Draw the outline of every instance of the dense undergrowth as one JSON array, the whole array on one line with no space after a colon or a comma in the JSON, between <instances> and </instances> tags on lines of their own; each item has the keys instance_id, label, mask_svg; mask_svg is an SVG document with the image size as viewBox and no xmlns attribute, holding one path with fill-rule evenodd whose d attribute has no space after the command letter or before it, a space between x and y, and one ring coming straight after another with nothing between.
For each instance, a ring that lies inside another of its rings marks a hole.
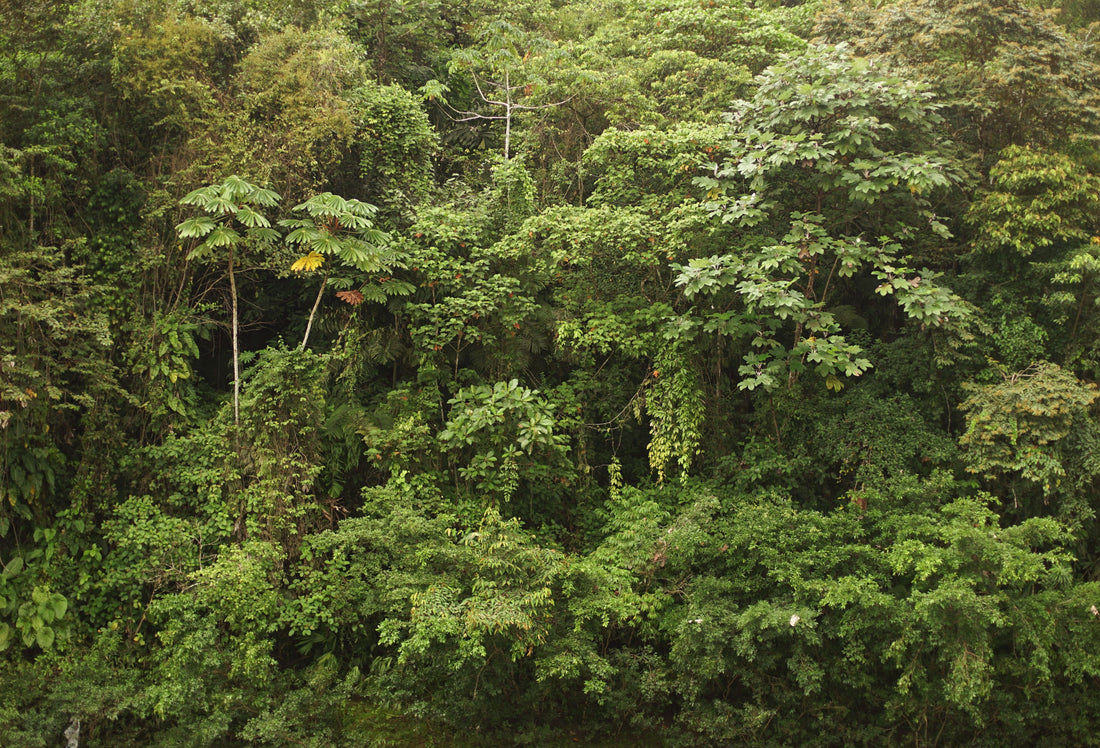
<instances>
[{"instance_id":1,"label":"dense undergrowth","mask_svg":"<svg viewBox=\"0 0 1100 748\"><path fill-rule=\"evenodd\" d=\"M573 2L82 0L68 4L15 0L0 9L0 745L90 745L1079 745L1093 742L1100 715L1099 525L1100 237L1100 49L1092 4L954 0L776 3L765 0L656 0Z\"/></svg>"}]
</instances>

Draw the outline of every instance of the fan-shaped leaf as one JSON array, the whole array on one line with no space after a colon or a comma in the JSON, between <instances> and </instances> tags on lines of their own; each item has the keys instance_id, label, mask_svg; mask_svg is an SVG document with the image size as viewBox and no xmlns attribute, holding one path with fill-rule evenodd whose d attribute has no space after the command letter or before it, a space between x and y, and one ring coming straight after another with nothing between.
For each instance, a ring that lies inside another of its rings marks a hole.
<instances>
[{"instance_id":1,"label":"fan-shaped leaf","mask_svg":"<svg viewBox=\"0 0 1100 748\"><path fill-rule=\"evenodd\" d=\"M238 208L235 202L223 196L212 196L202 207L207 213L223 215L228 215L236 213Z\"/></svg>"},{"instance_id":2,"label":"fan-shaped leaf","mask_svg":"<svg viewBox=\"0 0 1100 748\"><path fill-rule=\"evenodd\" d=\"M312 244L320 238L321 232L314 227L311 222L306 221L296 222L297 223L305 224L293 230L285 239L290 244ZM285 225L290 222L284 222Z\"/></svg>"},{"instance_id":3,"label":"fan-shaped leaf","mask_svg":"<svg viewBox=\"0 0 1100 748\"><path fill-rule=\"evenodd\" d=\"M343 301L353 306L361 305L365 299L363 293L357 290L346 290L337 292L336 296Z\"/></svg>"},{"instance_id":4,"label":"fan-shaped leaf","mask_svg":"<svg viewBox=\"0 0 1100 748\"><path fill-rule=\"evenodd\" d=\"M374 251L372 247L357 241L345 241L339 248L337 254L344 261L365 272L376 272L383 269L383 265L380 263L378 253Z\"/></svg>"},{"instance_id":5,"label":"fan-shaped leaf","mask_svg":"<svg viewBox=\"0 0 1100 748\"><path fill-rule=\"evenodd\" d=\"M197 238L206 236L209 233L217 226L216 222L208 216L195 216L184 221L176 226L178 236L182 238Z\"/></svg>"},{"instance_id":6,"label":"fan-shaped leaf","mask_svg":"<svg viewBox=\"0 0 1100 748\"><path fill-rule=\"evenodd\" d=\"M317 232L317 236L310 243L311 248L315 252L323 254L332 254L341 250L341 243L339 239L326 232Z\"/></svg>"},{"instance_id":7,"label":"fan-shaped leaf","mask_svg":"<svg viewBox=\"0 0 1100 748\"><path fill-rule=\"evenodd\" d=\"M266 207L270 207L276 205L281 198L279 194L271 190L257 188L248 197L249 202Z\"/></svg>"},{"instance_id":8,"label":"fan-shaped leaf","mask_svg":"<svg viewBox=\"0 0 1100 748\"><path fill-rule=\"evenodd\" d=\"M386 294L378 285L368 285L363 290L364 296L366 300L377 303L385 303L388 299Z\"/></svg>"},{"instance_id":9,"label":"fan-shaped leaf","mask_svg":"<svg viewBox=\"0 0 1100 748\"><path fill-rule=\"evenodd\" d=\"M359 238L363 241L377 246L385 244L389 242L389 235L378 229L372 227L364 230L359 234Z\"/></svg>"},{"instance_id":10,"label":"fan-shaped leaf","mask_svg":"<svg viewBox=\"0 0 1100 748\"><path fill-rule=\"evenodd\" d=\"M216 226L209 234L203 244L208 247L226 247L240 243L241 237L234 229L223 226Z\"/></svg>"},{"instance_id":11,"label":"fan-shaped leaf","mask_svg":"<svg viewBox=\"0 0 1100 748\"><path fill-rule=\"evenodd\" d=\"M324 262L324 256L316 252L311 252L295 261L291 266L291 270L295 272L312 271L320 267Z\"/></svg>"},{"instance_id":12,"label":"fan-shaped leaf","mask_svg":"<svg viewBox=\"0 0 1100 748\"><path fill-rule=\"evenodd\" d=\"M216 194L211 187L204 187L193 190L180 200L182 204L193 205L204 207Z\"/></svg>"},{"instance_id":13,"label":"fan-shaped leaf","mask_svg":"<svg viewBox=\"0 0 1100 748\"><path fill-rule=\"evenodd\" d=\"M282 219L278 221L278 225L288 228L295 229L310 228L314 227L313 221L306 219Z\"/></svg>"},{"instance_id":14,"label":"fan-shaped leaf","mask_svg":"<svg viewBox=\"0 0 1100 748\"><path fill-rule=\"evenodd\" d=\"M389 296L405 296L409 295L417 288L409 282L397 279L391 279L385 283L385 293Z\"/></svg>"},{"instance_id":15,"label":"fan-shaped leaf","mask_svg":"<svg viewBox=\"0 0 1100 748\"><path fill-rule=\"evenodd\" d=\"M249 238L255 242L263 244L273 242L279 238L278 232L273 229L264 227L250 228L247 233Z\"/></svg>"},{"instance_id":16,"label":"fan-shaped leaf","mask_svg":"<svg viewBox=\"0 0 1100 748\"><path fill-rule=\"evenodd\" d=\"M237 210L236 217L241 223L250 228L263 227L270 227L270 221L264 216L258 212L247 206L242 206Z\"/></svg>"}]
</instances>

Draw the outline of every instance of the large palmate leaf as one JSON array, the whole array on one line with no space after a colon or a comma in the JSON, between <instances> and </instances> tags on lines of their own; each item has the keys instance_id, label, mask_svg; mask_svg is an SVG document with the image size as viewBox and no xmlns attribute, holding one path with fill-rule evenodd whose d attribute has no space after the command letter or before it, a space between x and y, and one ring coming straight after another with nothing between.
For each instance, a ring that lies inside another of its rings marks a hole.
<instances>
[{"instance_id":1,"label":"large palmate leaf","mask_svg":"<svg viewBox=\"0 0 1100 748\"><path fill-rule=\"evenodd\" d=\"M311 252L295 261L291 266L291 270L295 272L307 272L312 271L322 266L324 262L324 256L312 250Z\"/></svg>"},{"instance_id":2,"label":"large palmate leaf","mask_svg":"<svg viewBox=\"0 0 1100 748\"><path fill-rule=\"evenodd\" d=\"M207 216L195 216L184 221L176 226L178 235L182 238L200 238L205 236L211 232L217 225L213 219Z\"/></svg>"}]
</instances>

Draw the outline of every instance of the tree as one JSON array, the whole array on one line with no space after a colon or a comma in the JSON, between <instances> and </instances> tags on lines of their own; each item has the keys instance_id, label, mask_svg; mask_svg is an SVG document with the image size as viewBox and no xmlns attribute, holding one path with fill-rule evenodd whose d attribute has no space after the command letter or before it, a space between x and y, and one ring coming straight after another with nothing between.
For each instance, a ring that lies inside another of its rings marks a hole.
<instances>
[{"instance_id":1,"label":"tree","mask_svg":"<svg viewBox=\"0 0 1100 748\"><path fill-rule=\"evenodd\" d=\"M546 84L537 63L550 63L562 53L550 40L522 30L508 21L498 19L488 23L480 35L481 48L456 51L451 64L452 72L464 71L469 73L476 93L476 102L497 109L503 109L503 114L488 114L477 111L457 111L459 122L495 120L504 122L503 158L507 161L511 155L512 128L515 116L520 113L560 106L568 100L538 104L521 103L531 97L537 88ZM438 97L445 102L446 87L434 80L428 82L422 90L430 98Z\"/></svg>"},{"instance_id":2,"label":"tree","mask_svg":"<svg viewBox=\"0 0 1100 748\"><path fill-rule=\"evenodd\" d=\"M1032 144L1047 146L1063 141L1077 132L1094 133L1100 114L1100 64L1085 33L1076 34L1056 24L1051 13L1026 0L903 0L886 4L832 1L821 10L815 32L832 43L847 40L861 53L877 55L906 68L937 91L946 106L942 128L948 134L974 146L978 156L989 160L1005 146Z\"/></svg>"},{"instance_id":3,"label":"tree","mask_svg":"<svg viewBox=\"0 0 1100 748\"><path fill-rule=\"evenodd\" d=\"M96 405L97 398L117 394L113 368L105 356L113 340L106 315L94 303L94 289L78 268L66 264L63 251L49 246L23 250L5 247L0 256L0 539L7 535L10 525L9 511L25 520L51 518L57 509L48 502L62 499L55 492L67 483L65 442L80 430L79 416Z\"/></svg>"},{"instance_id":4,"label":"tree","mask_svg":"<svg viewBox=\"0 0 1100 748\"><path fill-rule=\"evenodd\" d=\"M196 189L182 199L181 204L196 206L207 214L189 218L176 226L177 233L181 239L203 239L187 254L188 260L218 259L219 253L224 256L230 285L234 424L239 424L240 377L238 303L235 270L240 254L251 248L259 248L269 245L278 238L278 234L271 226L271 222L257 209L275 207L281 198L277 193L254 185L235 175L227 178L220 184ZM237 225L243 227L243 234L238 230Z\"/></svg>"},{"instance_id":5,"label":"tree","mask_svg":"<svg viewBox=\"0 0 1100 748\"><path fill-rule=\"evenodd\" d=\"M242 134L253 142L244 146L256 148L252 170L279 185L284 197L298 201L332 183L334 175L351 154L358 134L356 120L359 108L351 100L351 92L362 83L367 73L359 47L337 32L318 29L306 30L290 27L277 34L267 35L254 46L240 63L235 82L240 91L237 100L243 108Z\"/></svg>"},{"instance_id":6,"label":"tree","mask_svg":"<svg viewBox=\"0 0 1100 748\"><path fill-rule=\"evenodd\" d=\"M345 264L365 273L380 273L385 279L376 285L368 283L363 286L369 292L371 301L383 301L395 294L407 295L414 289L409 283L391 277L395 268L405 266L400 253L386 246L390 238L369 220L377 211L376 207L354 199L348 200L327 192L315 196L295 207L293 211L307 213L307 218L281 220L278 224L292 230L286 237L287 243L309 249L309 253L294 262L290 270L297 272L313 271L324 265L326 256L335 256ZM305 347L332 268L328 265L310 313L300 349ZM356 305L365 299L363 290L345 291L339 295L345 302Z\"/></svg>"},{"instance_id":7,"label":"tree","mask_svg":"<svg viewBox=\"0 0 1100 748\"><path fill-rule=\"evenodd\" d=\"M1080 455L1093 451L1099 434L1089 415L1089 408L1098 395L1096 384L1081 382L1070 373L1049 362L1039 361L1018 372L1002 372L1002 380L994 383L964 385L969 397L959 407L966 413L967 431L958 439L964 450L968 470L991 479L1010 479L1018 475L1040 489L1045 504L1054 496L1071 492L1095 478L1099 468L1090 460L1081 463ZM1015 504L1017 491L1012 489ZM1068 485L1062 489L1063 479Z\"/></svg>"},{"instance_id":8,"label":"tree","mask_svg":"<svg viewBox=\"0 0 1100 748\"><path fill-rule=\"evenodd\" d=\"M1094 378L1100 370L1096 342L1097 282L1100 269L1100 180L1082 161L1069 154L1045 149L1011 146L1002 151L997 162L990 168L988 188L970 206L965 217L975 236L969 256L970 276L988 278L988 288L999 288L992 301L1007 300L1008 306L1016 311L1013 328L1028 323L1048 342L1062 364ZM1022 335L999 339L1005 352L996 354L1010 367L1025 368L1033 360L1007 361L1009 349L1020 347ZM1041 350L1031 358L1043 358Z\"/></svg>"},{"instance_id":9,"label":"tree","mask_svg":"<svg viewBox=\"0 0 1100 748\"><path fill-rule=\"evenodd\" d=\"M834 310L841 297L865 305L850 280L862 272L879 281L874 294L895 297L908 317L923 325L942 326L965 312L959 300L935 282L936 272L909 268L910 255L927 234L945 241L951 234L933 211L930 196L958 185L961 175L949 153L936 143L935 127L941 120L930 93L841 48L813 47L805 54L787 57L758 76L754 99L737 102L728 116L729 140L721 150L723 158L710 165L711 175L697 178L695 184L707 190L706 210L723 224L739 228L730 239L741 245L736 252L695 259L679 267L677 282L689 299L709 296L711 308L700 320L681 326L677 336L693 336L700 329L751 341L740 370L742 389L772 389L792 384L801 372L813 367L833 390L843 386L839 376L858 376L871 366L859 347L846 341Z\"/></svg>"}]
</instances>

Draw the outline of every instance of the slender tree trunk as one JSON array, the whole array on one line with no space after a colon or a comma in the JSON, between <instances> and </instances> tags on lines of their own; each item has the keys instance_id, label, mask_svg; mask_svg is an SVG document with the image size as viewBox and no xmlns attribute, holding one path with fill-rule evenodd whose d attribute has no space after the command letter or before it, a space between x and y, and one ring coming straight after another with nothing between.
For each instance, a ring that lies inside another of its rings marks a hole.
<instances>
[{"instance_id":1,"label":"slender tree trunk","mask_svg":"<svg viewBox=\"0 0 1100 748\"><path fill-rule=\"evenodd\" d=\"M505 131L504 154L504 160L507 161L510 157L510 136L512 107L511 92L509 76L506 69L504 75L505 82L504 86L505 96Z\"/></svg>"},{"instance_id":2,"label":"slender tree trunk","mask_svg":"<svg viewBox=\"0 0 1100 748\"><path fill-rule=\"evenodd\" d=\"M304 350L307 344L314 318L322 298L323 292L326 286L329 273L327 269L322 283L317 295L309 316L304 336L299 348L299 350Z\"/></svg>"},{"instance_id":3,"label":"slender tree trunk","mask_svg":"<svg viewBox=\"0 0 1100 748\"><path fill-rule=\"evenodd\" d=\"M234 426L239 425L239 394L240 390L239 363L239 343L238 302L234 271L234 252L232 246L230 249L228 270L231 294L232 355L233 359L233 396Z\"/></svg>"},{"instance_id":4,"label":"slender tree trunk","mask_svg":"<svg viewBox=\"0 0 1100 748\"><path fill-rule=\"evenodd\" d=\"M34 238L35 226L35 198L33 189L29 191L29 220L28 224L29 228L29 237L32 241ZM31 158L30 175L30 180L33 185L35 177L34 161Z\"/></svg>"},{"instance_id":5,"label":"slender tree trunk","mask_svg":"<svg viewBox=\"0 0 1100 748\"><path fill-rule=\"evenodd\" d=\"M378 44L376 55L376 78L379 85L384 84L384 69L387 63L386 36L386 24L387 18L386 7L384 1L380 0L378 4L378 29L376 37Z\"/></svg>"}]
</instances>

